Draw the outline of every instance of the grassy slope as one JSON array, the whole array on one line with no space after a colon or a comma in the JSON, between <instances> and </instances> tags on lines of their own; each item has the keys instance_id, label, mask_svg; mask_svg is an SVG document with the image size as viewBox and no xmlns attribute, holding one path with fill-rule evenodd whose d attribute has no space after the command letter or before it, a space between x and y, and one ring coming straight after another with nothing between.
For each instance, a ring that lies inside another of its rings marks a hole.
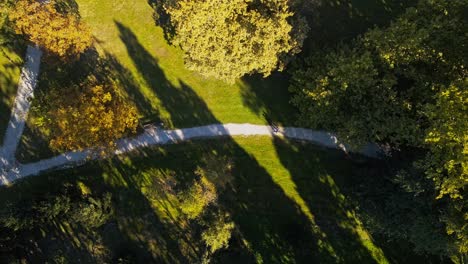
<instances>
[{"instance_id":1,"label":"grassy slope","mask_svg":"<svg viewBox=\"0 0 468 264\"><path fill-rule=\"evenodd\" d=\"M240 81L234 85L229 85L220 81L204 78L193 72L188 71L184 66L181 51L173 46L168 45L164 37L162 29L156 26L153 17L153 8L145 1L98 1L78 0L80 14L83 20L91 27L100 47L117 58L124 67L130 70L137 82L142 95L149 100L152 106L161 112L163 116L170 117L170 115L156 92L157 86L169 82L173 87L180 88L181 83L191 88L199 97L203 99L216 119L223 123L234 122L264 123L263 117L260 113L256 113L243 104L243 92L247 89L247 85ZM150 55L160 68L165 78L160 74L142 73L141 67L145 66L143 62L136 61L132 56ZM139 52L128 45L128 35L122 32L122 27L133 35L143 48ZM283 86L281 82L280 85L268 87L271 91L282 90L287 90L287 86ZM287 109L287 97L275 98L281 104ZM129 55L129 51L140 53ZM177 124L181 127L186 124ZM122 24L120 29L118 23Z\"/></svg>"},{"instance_id":2,"label":"grassy slope","mask_svg":"<svg viewBox=\"0 0 468 264\"><path fill-rule=\"evenodd\" d=\"M170 127L187 127L219 122L258 123L265 123L264 111L272 119L285 125L293 125L295 118L295 110L289 105L288 80L287 75L278 73L265 80L257 76L247 77L232 86L219 81L205 79L193 72L186 70L183 64L183 55L181 50L168 44L160 27L155 26L152 7L144 0L135 1L77 0L77 9L84 22L90 26L96 39L96 48L100 53L102 58L112 58L114 67L118 73L124 90L138 107L145 122L163 120ZM382 24L395 14L398 4L369 0L364 1L354 0L338 4L327 2L314 6L308 11L311 27L310 37L305 45L308 49L305 53L318 47L334 45L339 41L363 32L375 23ZM96 69L95 61L84 58L76 65L53 65L49 67L43 65L38 90L46 91L51 86L67 87L67 81L82 78L76 76ZM30 121L21 142L18 157L23 163L53 155L47 146L47 141L40 131L36 131Z\"/></svg>"},{"instance_id":3,"label":"grassy slope","mask_svg":"<svg viewBox=\"0 0 468 264\"><path fill-rule=\"evenodd\" d=\"M2 144L4 135L10 116L11 110L14 100L14 96L16 95L16 91L20 74L20 72L23 61L21 57L24 55L23 52L15 51L12 48L0 45L0 114L0 144Z\"/></svg>"},{"instance_id":4,"label":"grassy slope","mask_svg":"<svg viewBox=\"0 0 468 264\"><path fill-rule=\"evenodd\" d=\"M216 254L217 263L250 263L253 259L262 260L266 263L309 263L314 260L323 263L345 262L350 263L386 263L383 253L372 241L355 214L355 209L348 197L340 188L352 184L353 178L362 176L353 164L336 151L322 150L310 145L258 137L254 138L241 138L187 143L154 149L105 162L96 162L79 169L50 173L23 181L10 188L0 189L0 205L19 199L37 199L46 193L59 191L66 183L75 185L79 182L88 187L88 192L95 194L111 192L117 217L115 223L99 230L97 234L82 234L83 230L71 230L61 231L53 228L49 232L60 239L56 242L72 248L70 257L85 261L91 253L86 251L86 243L96 240L115 254L125 249L134 253L142 263L154 259L175 263L193 260L200 245L194 230L188 229L179 221L174 221L178 208L163 196L151 196L150 191L159 186L152 183L168 175L176 175L181 185L194 178L193 170L202 163L201 159L206 155L226 156L234 162L233 188L220 193L219 201L224 210L231 214L239 230L229 249ZM48 238L40 239L36 237L46 254L56 254L47 250L46 242ZM81 245L69 244L80 237ZM187 243L193 244L194 249L187 248Z\"/></svg>"},{"instance_id":5,"label":"grassy slope","mask_svg":"<svg viewBox=\"0 0 468 264\"><path fill-rule=\"evenodd\" d=\"M287 89L288 83L283 75L277 74L266 80L256 77L252 77L245 81L239 81L233 85L211 79L206 79L193 72L189 71L184 67L182 50L168 44L161 28L156 26L153 17L153 8L145 1L84 1L77 1L80 16L85 23L91 27L96 40L95 48L99 53L102 60L112 60L113 73L118 74L123 90L137 106L144 122L164 120L168 127L188 127L216 123L266 123L263 113L267 108L270 117L284 124L293 124L294 111L288 102L289 98ZM66 88L68 81L80 82L83 73L95 69L94 60L83 57L78 63L65 65L43 65L38 90L47 93L47 89L52 86L57 86L61 89ZM50 156L54 153L48 149L46 137L33 126L31 115L16 157L24 163Z\"/></svg>"}]
</instances>

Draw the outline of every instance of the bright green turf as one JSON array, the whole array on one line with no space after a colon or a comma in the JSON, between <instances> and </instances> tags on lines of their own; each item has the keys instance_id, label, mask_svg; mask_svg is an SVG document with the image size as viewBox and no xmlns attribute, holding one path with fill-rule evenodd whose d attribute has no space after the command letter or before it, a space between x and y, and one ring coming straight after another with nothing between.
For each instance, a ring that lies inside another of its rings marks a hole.
<instances>
[{"instance_id":1,"label":"bright green turf","mask_svg":"<svg viewBox=\"0 0 468 264\"><path fill-rule=\"evenodd\" d=\"M204 101L216 120L223 123L236 122L264 123L261 104L257 109L253 110L244 103L246 99L251 101L256 98L242 96L250 91L249 84L239 81L234 86L212 79L206 79L197 74L186 69L183 63L183 55L181 50L168 44L164 37L163 30L155 25L152 8L145 0L132 1L78 0L79 11L83 21L91 27L101 50L107 52L116 57L123 66L131 71L137 83L138 90L133 93L140 93L149 101L155 112L160 111L163 118L174 120L172 111L167 109L168 101L180 99L176 93L180 92L179 88L183 85L194 92L200 99ZM263 95L269 96L282 107L285 112L289 111L287 92L287 82L270 82L267 89L272 93ZM183 105L191 102L180 101L180 111L190 113L190 109ZM194 124L193 122L173 122L175 126L182 127ZM200 120L200 124L205 123L212 120ZM162 88L167 82L171 88Z\"/></svg>"}]
</instances>

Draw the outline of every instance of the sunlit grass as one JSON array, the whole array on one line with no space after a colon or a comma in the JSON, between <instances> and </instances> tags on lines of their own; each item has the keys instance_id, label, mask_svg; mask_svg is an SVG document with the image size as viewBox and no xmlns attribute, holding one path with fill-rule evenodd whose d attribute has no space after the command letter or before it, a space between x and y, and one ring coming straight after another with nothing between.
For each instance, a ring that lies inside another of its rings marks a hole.
<instances>
[{"instance_id":1,"label":"sunlit grass","mask_svg":"<svg viewBox=\"0 0 468 264\"><path fill-rule=\"evenodd\" d=\"M186 69L183 62L183 54L181 50L168 44L164 37L162 29L156 26L153 17L153 8L145 1L125 1L121 0L113 1L100 0L96 1L78 0L80 14L82 18L92 29L101 49L115 56L123 66L130 70L138 83L140 91L151 103L154 108L160 111L162 116L170 119L170 115L164 107L150 85L134 63L123 42L116 22L120 23L131 30L136 36L138 41L153 57L163 72L166 78L174 87L178 87L180 81L192 88L199 97L205 102L215 118L221 122L240 122L261 123L265 122L262 115L253 111L243 103L242 92L245 87L242 83L231 85L212 79L206 79L197 74ZM271 89L287 89L287 87L271 87ZM288 98L276 98L287 102ZM159 79L155 82L164 82L167 80Z\"/></svg>"},{"instance_id":2,"label":"sunlit grass","mask_svg":"<svg viewBox=\"0 0 468 264\"><path fill-rule=\"evenodd\" d=\"M310 221L310 228L318 238L317 246L322 250L326 251L333 257L338 258L333 247L329 242L327 236L320 228L317 224L314 216L307 204L298 192L296 184L292 178L291 173L288 169L284 167L279 158L273 142L271 141L259 138L253 139L257 142L261 142L261 144L252 144L252 140L246 140L242 138L234 138L234 140L268 172L274 182L279 185L286 195L297 204ZM293 151L299 151L297 147L292 146Z\"/></svg>"},{"instance_id":3,"label":"sunlit grass","mask_svg":"<svg viewBox=\"0 0 468 264\"><path fill-rule=\"evenodd\" d=\"M10 47L0 45L0 144L2 143L8 121L10 117L11 110L10 110L13 105L14 99L16 92L20 74L21 67L23 63L22 56L25 54L19 54Z\"/></svg>"},{"instance_id":4,"label":"sunlit grass","mask_svg":"<svg viewBox=\"0 0 468 264\"><path fill-rule=\"evenodd\" d=\"M343 211L346 216L346 221L342 221L340 224L341 227L347 229L353 233L357 237L360 242L368 251L377 263L382 264L386 264L390 263L385 256L385 255L381 248L374 243L372 238L353 209L349 209L345 195L342 194L339 188L336 184L333 178L329 175L325 176L321 176L320 181L329 187L333 196L337 199L334 200Z\"/></svg>"}]
</instances>

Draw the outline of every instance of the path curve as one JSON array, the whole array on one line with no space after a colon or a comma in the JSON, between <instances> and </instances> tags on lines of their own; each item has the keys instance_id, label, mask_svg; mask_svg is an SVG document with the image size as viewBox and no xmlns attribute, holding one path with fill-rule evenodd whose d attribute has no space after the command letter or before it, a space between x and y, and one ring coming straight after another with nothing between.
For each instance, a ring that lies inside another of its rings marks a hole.
<instances>
[{"instance_id":1,"label":"path curve","mask_svg":"<svg viewBox=\"0 0 468 264\"><path fill-rule=\"evenodd\" d=\"M247 124L215 124L211 125L190 128L171 130L165 130L154 128L156 127L146 129L144 133L134 138L123 139L117 142L116 155L123 154L141 148L158 145L171 144L187 141L194 139L223 137L242 136L267 136L271 137L275 136L310 142L325 147L346 150L346 146L337 139L332 133L302 128L290 127L280 127L278 132L275 133L270 126ZM89 150L78 152L70 152L59 155L55 157L28 164L19 164L16 168L9 171L0 176L0 185L7 185L19 179L35 175L47 170L65 168L79 165L93 159L99 158L97 155L92 158L92 152ZM381 154L379 148L374 144L369 144L357 152L369 157L377 157Z\"/></svg>"}]
</instances>

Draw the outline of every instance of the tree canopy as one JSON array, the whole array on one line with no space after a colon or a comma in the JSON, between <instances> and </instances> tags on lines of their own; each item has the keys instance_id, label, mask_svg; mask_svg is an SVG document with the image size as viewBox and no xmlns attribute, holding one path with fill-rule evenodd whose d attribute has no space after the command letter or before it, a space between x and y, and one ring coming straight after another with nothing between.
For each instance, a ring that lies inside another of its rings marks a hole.
<instances>
[{"instance_id":1,"label":"tree canopy","mask_svg":"<svg viewBox=\"0 0 468 264\"><path fill-rule=\"evenodd\" d=\"M28 40L44 48L49 52L62 58L73 57L83 52L91 46L93 40L90 30L73 14L63 14L58 12L55 6L55 1L51 1L47 3L40 3L39 1L23 0L19 0L16 5L9 13L9 19L13 21L16 33L25 35Z\"/></svg>"},{"instance_id":2,"label":"tree canopy","mask_svg":"<svg viewBox=\"0 0 468 264\"><path fill-rule=\"evenodd\" d=\"M170 16L170 20L175 30L174 43L179 45L185 53L185 62L188 68L198 72L205 76L217 78L230 82L247 74L260 73L267 76L276 69L282 70L292 54L299 52L308 30L307 25L303 19L292 11L290 1L286 0L263 1L245 0L226 0L214 1L192 0L177 0L166 3L166 10Z\"/></svg>"},{"instance_id":3,"label":"tree canopy","mask_svg":"<svg viewBox=\"0 0 468 264\"><path fill-rule=\"evenodd\" d=\"M136 108L121 97L113 84L84 84L82 85L69 88L65 91L52 90L44 97L40 99L40 103L37 110L41 113L37 123L48 131L50 139L50 146L52 149L65 151L72 150L81 150L91 147L113 147L115 141L130 133L135 133L138 121Z\"/></svg>"},{"instance_id":4,"label":"tree canopy","mask_svg":"<svg viewBox=\"0 0 468 264\"><path fill-rule=\"evenodd\" d=\"M468 40L465 30L465 19L463 11L468 7L468 2L464 0L444 1L421 0L416 8L410 8L387 28L378 28L371 30L350 44L344 45L311 56L305 63L305 67L296 69L290 89L294 94L292 102L300 111L300 123L307 126L334 130L343 138L357 145L371 141L390 145L394 150L408 148L417 149L426 153L426 157L416 163L416 168L424 170L426 177L432 180L437 199L446 198L450 200L450 217L443 217L449 234L453 234L457 229L458 245L458 252L467 254L467 224L466 203L462 200L467 193L468 179L468 134L468 104L466 58L466 44ZM448 228L453 220L458 217L458 228Z\"/></svg>"}]
</instances>

